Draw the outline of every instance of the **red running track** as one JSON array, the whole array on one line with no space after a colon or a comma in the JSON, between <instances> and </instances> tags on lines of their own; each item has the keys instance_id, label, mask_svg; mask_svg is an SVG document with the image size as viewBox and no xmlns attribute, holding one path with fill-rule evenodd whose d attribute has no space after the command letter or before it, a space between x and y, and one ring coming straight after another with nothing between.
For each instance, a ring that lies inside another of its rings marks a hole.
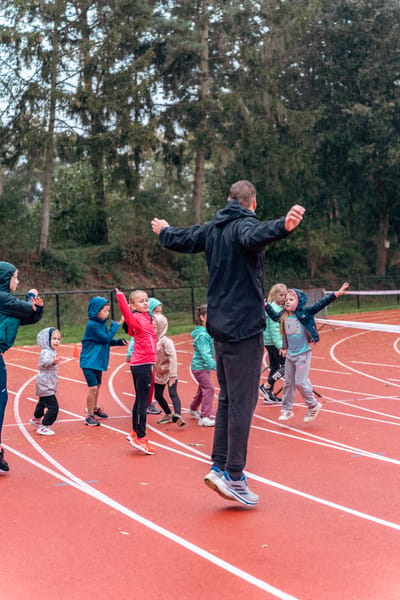
<instances>
[{"instance_id":1,"label":"red running track","mask_svg":"<svg viewBox=\"0 0 400 600\"><path fill-rule=\"evenodd\" d=\"M133 399L132 381L122 348L114 348L101 393L101 404L111 416L98 428L88 428L83 424L86 389L72 346L63 346L58 395L61 409L54 437L41 438L29 423L35 403L34 386L39 347L17 347L6 353L10 394L3 437L11 472L0 474L1 518L0 600L85 600L136 599L189 600L245 598L251 600L274 598L308 600L399 600L400 522L398 497L400 457L399 442L400 410L400 338L394 334L324 326L320 343L313 350L311 377L314 388L322 395L323 409L314 423L304 424L305 407L298 398L293 419L286 424L278 423L279 407L263 405L261 396L253 422L247 468L251 488L260 495L260 505L252 511L220 498L201 481L208 470L213 431L188 417L186 427L156 424L158 416L149 416L149 435L158 452L155 456L139 455L124 438L130 429L130 410ZM183 406L187 411L195 386L190 374L191 345L189 335L175 337L180 365L179 388ZM399 324L400 310L381 313L346 315L341 319Z\"/></svg>"}]
</instances>

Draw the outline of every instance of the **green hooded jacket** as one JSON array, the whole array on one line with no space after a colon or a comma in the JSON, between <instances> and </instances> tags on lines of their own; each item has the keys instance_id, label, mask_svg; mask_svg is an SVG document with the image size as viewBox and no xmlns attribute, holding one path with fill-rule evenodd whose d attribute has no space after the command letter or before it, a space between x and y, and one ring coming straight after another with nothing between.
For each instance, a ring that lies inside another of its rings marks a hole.
<instances>
[{"instance_id":1,"label":"green hooded jacket","mask_svg":"<svg viewBox=\"0 0 400 600\"><path fill-rule=\"evenodd\" d=\"M0 261L0 352L3 353L13 345L20 325L26 325L38 322L41 318L43 310L42 306L36 306L36 312L32 307L31 301L23 301L15 297L10 291L10 281L17 268L8 262Z\"/></svg>"}]
</instances>

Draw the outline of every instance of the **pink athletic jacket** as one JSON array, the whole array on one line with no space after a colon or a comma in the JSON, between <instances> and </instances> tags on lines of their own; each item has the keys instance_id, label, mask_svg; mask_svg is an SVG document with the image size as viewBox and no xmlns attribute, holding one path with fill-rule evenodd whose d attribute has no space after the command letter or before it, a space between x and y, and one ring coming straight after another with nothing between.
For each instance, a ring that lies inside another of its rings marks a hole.
<instances>
[{"instance_id":1,"label":"pink athletic jacket","mask_svg":"<svg viewBox=\"0 0 400 600\"><path fill-rule=\"evenodd\" d=\"M132 312L124 294L121 292L117 294L117 299L120 310L128 326L128 334L134 337L134 349L130 359L130 365L156 363L156 336L151 317L148 313L144 313L136 311Z\"/></svg>"}]
</instances>

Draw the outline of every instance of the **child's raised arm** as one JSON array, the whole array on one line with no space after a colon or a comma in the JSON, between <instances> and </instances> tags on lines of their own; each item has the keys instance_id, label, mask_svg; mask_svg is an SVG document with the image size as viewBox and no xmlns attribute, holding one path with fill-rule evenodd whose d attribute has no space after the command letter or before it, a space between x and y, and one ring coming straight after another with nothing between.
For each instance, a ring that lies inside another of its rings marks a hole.
<instances>
[{"instance_id":1,"label":"child's raised arm","mask_svg":"<svg viewBox=\"0 0 400 600\"><path fill-rule=\"evenodd\" d=\"M348 282L344 282L341 287L340 289L335 292L334 292L337 297L342 295L346 293L347 288L349 287L349 283Z\"/></svg>"}]
</instances>

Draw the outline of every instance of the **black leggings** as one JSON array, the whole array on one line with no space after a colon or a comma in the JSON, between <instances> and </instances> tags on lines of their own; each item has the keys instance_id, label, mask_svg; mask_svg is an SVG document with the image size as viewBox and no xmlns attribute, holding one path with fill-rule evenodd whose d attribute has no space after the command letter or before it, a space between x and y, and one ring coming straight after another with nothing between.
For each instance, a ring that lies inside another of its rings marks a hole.
<instances>
[{"instance_id":1,"label":"black leggings","mask_svg":"<svg viewBox=\"0 0 400 600\"><path fill-rule=\"evenodd\" d=\"M164 390L166 384L161 384L155 383L155 388L154 393L156 401L158 402L162 409L166 414L171 414L171 411L167 401L166 400L163 395ZM173 405L174 411L175 414L180 415L181 413L181 401L178 395L177 390L177 383L178 383L177 379L173 385L168 385L168 392Z\"/></svg>"},{"instance_id":2,"label":"black leggings","mask_svg":"<svg viewBox=\"0 0 400 600\"><path fill-rule=\"evenodd\" d=\"M147 406L148 407L150 391L152 386L153 374L153 365L149 363L148 364L134 365L130 365L136 395L132 411L132 428L139 438L146 437Z\"/></svg>"},{"instance_id":3,"label":"black leggings","mask_svg":"<svg viewBox=\"0 0 400 600\"><path fill-rule=\"evenodd\" d=\"M57 399L55 395L52 395L44 397L40 397L35 409L34 414L34 418L40 419L43 417L42 421L42 425L47 427L52 425L56 420L59 410L59 405ZM45 408L47 410L45 413Z\"/></svg>"},{"instance_id":4,"label":"black leggings","mask_svg":"<svg viewBox=\"0 0 400 600\"><path fill-rule=\"evenodd\" d=\"M267 345L266 348L268 353L269 363L270 368L268 378L267 380L272 392L275 382L273 376L285 363L285 358L280 354L278 349L273 345Z\"/></svg>"}]
</instances>

